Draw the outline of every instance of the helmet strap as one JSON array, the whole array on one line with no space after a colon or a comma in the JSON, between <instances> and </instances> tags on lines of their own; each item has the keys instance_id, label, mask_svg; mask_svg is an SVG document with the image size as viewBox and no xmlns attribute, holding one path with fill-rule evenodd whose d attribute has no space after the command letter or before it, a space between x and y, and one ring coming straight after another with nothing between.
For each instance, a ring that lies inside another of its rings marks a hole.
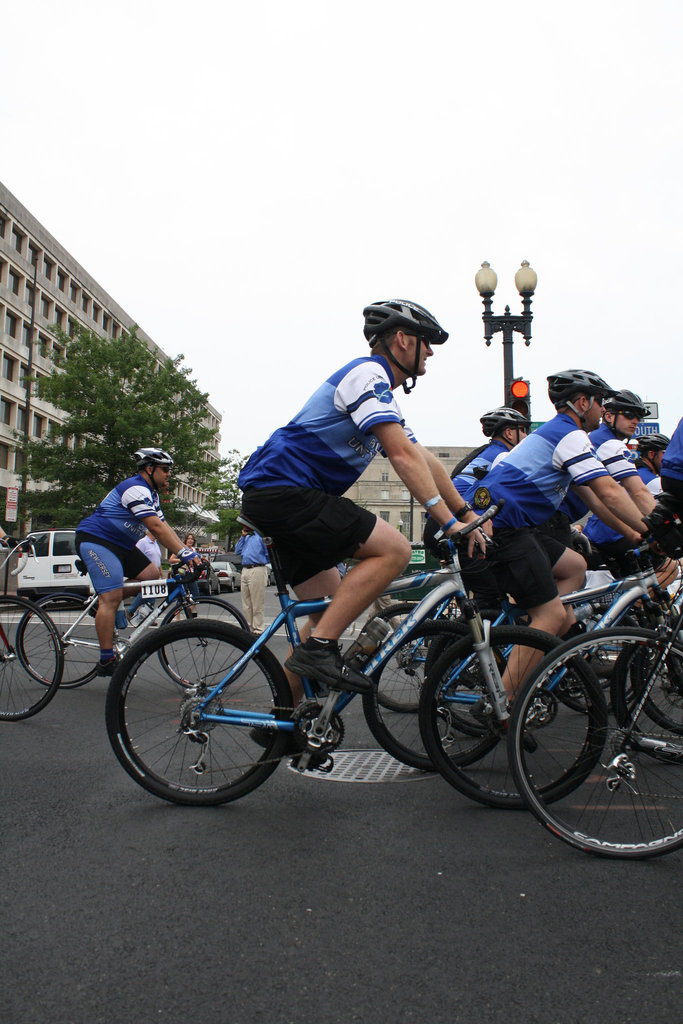
<instances>
[{"instance_id":1,"label":"helmet strap","mask_svg":"<svg viewBox=\"0 0 683 1024\"><path fill-rule=\"evenodd\" d=\"M381 338L380 344L388 360L404 374L406 375L407 379L402 385L404 391L407 395L414 389L416 382L417 369L419 368L419 345L416 350L415 368L412 373L397 360L391 351L384 338ZM408 385L408 380L412 380L412 384Z\"/></svg>"},{"instance_id":2,"label":"helmet strap","mask_svg":"<svg viewBox=\"0 0 683 1024\"><path fill-rule=\"evenodd\" d=\"M580 412L576 407L573 402L568 400L565 405L572 410L579 419L582 427L585 428L586 423L585 419L585 415ZM594 401L594 396L590 396L591 406L588 407L590 408Z\"/></svg>"}]
</instances>

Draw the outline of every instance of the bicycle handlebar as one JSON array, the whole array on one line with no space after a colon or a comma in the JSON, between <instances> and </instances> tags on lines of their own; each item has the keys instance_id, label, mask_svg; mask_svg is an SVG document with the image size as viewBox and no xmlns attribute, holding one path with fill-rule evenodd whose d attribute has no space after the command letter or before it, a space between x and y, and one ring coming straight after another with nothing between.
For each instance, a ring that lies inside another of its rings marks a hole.
<instances>
[{"instance_id":1,"label":"bicycle handlebar","mask_svg":"<svg viewBox=\"0 0 683 1024\"><path fill-rule=\"evenodd\" d=\"M206 571L210 566L210 562L204 558L198 566L191 566L189 563L183 572L169 577L169 581L176 583L180 583L184 585L197 581Z\"/></svg>"}]
</instances>

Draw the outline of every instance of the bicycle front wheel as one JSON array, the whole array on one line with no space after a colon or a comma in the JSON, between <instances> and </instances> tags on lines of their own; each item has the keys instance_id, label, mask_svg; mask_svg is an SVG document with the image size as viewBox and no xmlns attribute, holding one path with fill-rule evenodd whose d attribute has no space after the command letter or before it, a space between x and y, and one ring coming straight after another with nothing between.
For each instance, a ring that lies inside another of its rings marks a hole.
<instances>
[{"instance_id":1,"label":"bicycle front wheel","mask_svg":"<svg viewBox=\"0 0 683 1024\"><path fill-rule=\"evenodd\" d=\"M180 608L172 606L160 622L162 626L167 625L175 621L181 621L197 617L206 618L223 622L228 625L237 626L242 629L248 630L248 624L243 614L229 602L213 596L200 595L191 605L184 605Z\"/></svg>"},{"instance_id":2,"label":"bicycle front wheel","mask_svg":"<svg viewBox=\"0 0 683 1024\"><path fill-rule=\"evenodd\" d=\"M252 645L250 634L218 622L198 619L163 627L133 645L115 671L107 693L106 720L108 735L118 760L134 781L154 795L178 804L213 805L237 799L260 785L275 769L288 748L288 733L274 729L253 730L254 722L208 721L198 706ZM277 714L282 719L289 718L293 701L283 669L269 650L263 647L204 709L211 715Z\"/></svg>"},{"instance_id":3,"label":"bicycle front wheel","mask_svg":"<svg viewBox=\"0 0 683 1024\"><path fill-rule=\"evenodd\" d=\"M482 708L491 702L488 689L472 638L468 634L441 654L429 672L420 702L419 723L425 749L434 766L452 786L472 799L490 806L505 808L521 808L525 805L518 792L509 767L506 742L507 723L498 721L494 714L482 714ZM556 637L527 627L515 626L498 626L490 630L491 653L501 677L515 648L524 649L524 662L531 660L535 662L559 644Z\"/></svg>"},{"instance_id":4,"label":"bicycle front wheel","mask_svg":"<svg viewBox=\"0 0 683 1024\"><path fill-rule=\"evenodd\" d=\"M656 712L663 692L669 705L671 681L667 661L660 657L667 638L650 631L618 627L585 635L563 645L544 659L515 702L510 730L510 757L517 785L528 806L537 819L558 838L580 850L611 858L647 858L670 852L683 846L683 740L675 722ZM554 685L572 659L589 662L608 653L623 673L626 696L618 718L609 712L598 681L585 680L581 712L553 700ZM559 798L547 782L556 776L561 765L568 781ZM525 737L535 737L535 749L525 749Z\"/></svg>"},{"instance_id":5,"label":"bicycle front wheel","mask_svg":"<svg viewBox=\"0 0 683 1024\"><path fill-rule=\"evenodd\" d=\"M22 598L7 595L0 597L0 720L15 721L27 718L41 711L54 696L60 684L63 662L59 635L50 618L34 603Z\"/></svg>"}]
</instances>

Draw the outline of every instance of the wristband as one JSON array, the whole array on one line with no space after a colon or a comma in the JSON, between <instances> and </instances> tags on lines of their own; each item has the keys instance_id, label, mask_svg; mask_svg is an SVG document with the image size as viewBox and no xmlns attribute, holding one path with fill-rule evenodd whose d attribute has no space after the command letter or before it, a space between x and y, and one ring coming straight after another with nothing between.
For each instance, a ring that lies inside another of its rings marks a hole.
<instances>
[{"instance_id":1,"label":"wristband","mask_svg":"<svg viewBox=\"0 0 683 1024\"><path fill-rule=\"evenodd\" d=\"M468 512L474 511L473 506L469 502L465 502L462 507L455 512L455 516L460 519Z\"/></svg>"},{"instance_id":2,"label":"wristband","mask_svg":"<svg viewBox=\"0 0 683 1024\"><path fill-rule=\"evenodd\" d=\"M436 496L431 498L426 502L425 502L423 506L425 510L428 510L437 504L444 499L439 495Z\"/></svg>"},{"instance_id":3,"label":"wristband","mask_svg":"<svg viewBox=\"0 0 683 1024\"><path fill-rule=\"evenodd\" d=\"M435 539L438 540L442 539L447 531L454 525L458 522L454 516L450 521L443 525L440 529L435 535Z\"/></svg>"}]
</instances>

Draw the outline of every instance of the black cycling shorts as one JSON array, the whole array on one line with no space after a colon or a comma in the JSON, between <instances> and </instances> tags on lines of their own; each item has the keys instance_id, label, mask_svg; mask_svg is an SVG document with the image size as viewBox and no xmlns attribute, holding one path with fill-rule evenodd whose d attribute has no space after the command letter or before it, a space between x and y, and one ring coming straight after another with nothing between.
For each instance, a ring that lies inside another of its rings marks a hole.
<instances>
[{"instance_id":1,"label":"black cycling shorts","mask_svg":"<svg viewBox=\"0 0 683 1024\"><path fill-rule=\"evenodd\" d=\"M317 574L355 555L359 548L369 537L376 524L375 515L346 498L333 496L314 489L294 487L274 487L270 488L250 488L243 493L242 511L265 535L273 538L287 582L294 587Z\"/></svg>"},{"instance_id":2,"label":"black cycling shorts","mask_svg":"<svg viewBox=\"0 0 683 1024\"><path fill-rule=\"evenodd\" d=\"M509 528L494 529L494 550L488 552L487 559L491 564L501 590L511 595L516 603L526 609L546 604L558 596L557 586L551 569L567 549L564 545L549 535L532 528L513 529Z\"/></svg>"}]
</instances>

